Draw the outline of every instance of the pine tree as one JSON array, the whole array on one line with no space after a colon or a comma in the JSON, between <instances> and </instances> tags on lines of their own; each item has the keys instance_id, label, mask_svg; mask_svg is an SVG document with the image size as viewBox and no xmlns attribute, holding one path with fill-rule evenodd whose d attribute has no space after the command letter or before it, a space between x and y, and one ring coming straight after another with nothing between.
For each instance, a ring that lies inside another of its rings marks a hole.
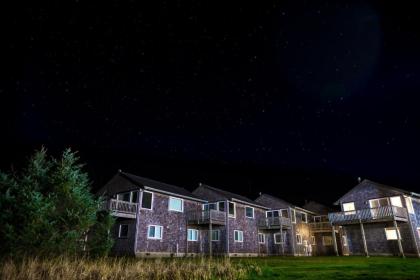
<instances>
[{"instance_id":1,"label":"pine tree","mask_svg":"<svg viewBox=\"0 0 420 280\"><path fill-rule=\"evenodd\" d=\"M39 255L64 254L76 254L85 251L89 253L91 246L94 255L103 255L107 253L112 245L108 232L114 221L107 212L102 212L100 206L101 200L94 197L90 191L90 183L87 173L83 171L83 165L79 163L79 159L76 154L69 149L65 150L59 160L48 156L45 148L35 152L29 160L27 167L17 174L0 172L0 241L2 245L0 251L1 255L20 255L24 254ZM89 242L85 243L85 236L91 232L93 243Z\"/></svg>"}]
</instances>

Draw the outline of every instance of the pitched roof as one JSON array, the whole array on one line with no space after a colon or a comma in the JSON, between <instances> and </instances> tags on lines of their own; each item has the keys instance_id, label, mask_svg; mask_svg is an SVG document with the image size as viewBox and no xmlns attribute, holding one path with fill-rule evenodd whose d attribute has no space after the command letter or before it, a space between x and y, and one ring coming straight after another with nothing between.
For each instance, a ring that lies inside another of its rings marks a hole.
<instances>
[{"instance_id":1,"label":"pitched roof","mask_svg":"<svg viewBox=\"0 0 420 280\"><path fill-rule=\"evenodd\" d=\"M334 203L335 205L339 204L342 199L357 188L359 188L368 185L373 185L379 188L384 190L391 191L403 194L420 197L420 194L418 194L414 192L409 191L398 188L392 186L386 185L379 183L366 179L365 179L351 189L342 196L335 202Z\"/></svg>"},{"instance_id":2,"label":"pitched roof","mask_svg":"<svg viewBox=\"0 0 420 280\"><path fill-rule=\"evenodd\" d=\"M313 214L318 214L312 211L295 205L282 199L272 195L264 193L261 193L259 197L256 200L266 197L267 197L283 205L288 205L288 206L297 210L302 211ZM277 205L276 203L276 205L279 209L283 207L279 205ZM274 210L277 210L273 208L271 208Z\"/></svg>"},{"instance_id":3,"label":"pitched roof","mask_svg":"<svg viewBox=\"0 0 420 280\"><path fill-rule=\"evenodd\" d=\"M165 193L171 195L183 197L201 201L205 203L205 200L201 199L193 194L189 191L184 188L169 184L150 179L125 172L119 170L118 175L126 179L132 183L146 190L154 190L158 192Z\"/></svg>"},{"instance_id":4,"label":"pitched roof","mask_svg":"<svg viewBox=\"0 0 420 280\"><path fill-rule=\"evenodd\" d=\"M266 209L267 207L253 200L241 195L224 190L217 188L204 184L200 183L200 187L203 187L215 192L219 194L227 199L232 200L236 200L252 205L260 207Z\"/></svg>"}]
</instances>

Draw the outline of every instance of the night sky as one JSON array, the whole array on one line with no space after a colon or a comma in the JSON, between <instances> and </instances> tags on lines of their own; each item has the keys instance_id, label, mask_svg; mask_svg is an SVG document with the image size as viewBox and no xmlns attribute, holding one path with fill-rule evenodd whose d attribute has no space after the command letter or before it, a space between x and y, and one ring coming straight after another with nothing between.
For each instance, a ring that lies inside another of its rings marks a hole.
<instances>
[{"instance_id":1,"label":"night sky","mask_svg":"<svg viewBox=\"0 0 420 280\"><path fill-rule=\"evenodd\" d=\"M17 169L33 149L45 145L54 156L67 147L78 150L96 190L113 176L118 169L192 189L202 182L255 198L260 191L272 194L298 204L310 199L330 204L356 184L358 176L420 193L420 19L416 6L408 2L364 1L284 1L224 1L122 1L97 2L79 0L67 3L60 1L43 7L32 4L1 9L0 84L0 120L1 124L0 169Z\"/></svg>"}]
</instances>

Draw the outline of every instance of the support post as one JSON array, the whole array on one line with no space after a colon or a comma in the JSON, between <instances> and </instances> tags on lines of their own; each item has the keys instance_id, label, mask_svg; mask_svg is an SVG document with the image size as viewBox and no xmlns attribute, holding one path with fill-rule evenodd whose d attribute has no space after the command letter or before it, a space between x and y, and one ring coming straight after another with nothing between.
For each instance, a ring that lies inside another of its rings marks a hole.
<instances>
[{"instance_id":1,"label":"support post","mask_svg":"<svg viewBox=\"0 0 420 280\"><path fill-rule=\"evenodd\" d=\"M210 219L209 224L209 255L211 259L212 256L212 224ZM210 214L210 209L209 212Z\"/></svg>"},{"instance_id":2,"label":"support post","mask_svg":"<svg viewBox=\"0 0 420 280\"><path fill-rule=\"evenodd\" d=\"M186 244L185 249L186 247L185 252L185 256L188 256L188 220L187 222L188 217L186 220L186 226L185 224L186 228Z\"/></svg>"},{"instance_id":3,"label":"support post","mask_svg":"<svg viewBox=\"0 0 420 280\"><path fill-rule=\"evenodd\" d=\"M225 203L225 215L226 213L225 220L225 224L226 246L226 254L229 258L230 249L229 248L229 213L228 200L226 200Z\"/></svg>"},{"instance_id":4,"label":"support post","mask_svg":"<svg viewBox=\"0 0 420 280\"><path fill-rule=\"evenodd\" d=\"M296 254L296 242L295 225L297 225L293 223L291 207L289 207L289 216L291 220L291 234L292 236L291 241L293 253L293 256L297 255ZM296 223L296 220L295 221Z\"/></svg>"},{"instance_id":5,"label":"support post","mask_svg":"<svg viewBox=\"0 0 420 280\"><path fill-rule=\"evenodd\" d=\"M366 240L364 228L363 224L360 219L360 225L362 237L363 241L364 249L366 256L366 257L370 257L369 256Z\"/></svg>"},{"instance_id":6,"label":"support post","mask_svg":"<svg viewBox=\"0 0 420 280\"><path fill-rule=\"evenodd\" d=\"M339 256L337 243L335 230L335 226L332 226L332 234L334 249L334 253L335 251L336 256Z\"/></svg>"},{"instance_id":7,"label":"support post","mask_svg":"<svg viewBox=\"0 0 420 280\"><path fill-rule=\"evenodd\" d=\"M393 220L394 225L397 235L397 237L398 245L401 257L405 258L404 251L403 253L403 248L402 246L400 233L398 229L397 223L395 219L395 215L394 217L394 222Z\"/></svg>"},{"instance_id":8,"label":"support post","mask_svg":"<svg viewBox=\"0 0 420 280\"><path fill-rule=\"evenodd\" d=\"M413 223L412 222L410 212L409 214L407 210L408 221L410 226L411 232L414 242L416 249L418 259L419 257L420 259L420 255L419 246L417 241L417 237L415 231L413 227ZM407 201L407 197L406 200ZM407 202L405 203L407 204Z\"/></svg>"},{"instance_id":9,"label":"support post","mask_svg":"<svg viewBox=\"0 0 420 280\"><path fill-rule=\"evenodd\" d=\"M280 219L280 235L281 239L282 243L281 241L282 250L282 254L284 257L284 240L282 223L282 219Z\"/></svg>"}]
</instances>

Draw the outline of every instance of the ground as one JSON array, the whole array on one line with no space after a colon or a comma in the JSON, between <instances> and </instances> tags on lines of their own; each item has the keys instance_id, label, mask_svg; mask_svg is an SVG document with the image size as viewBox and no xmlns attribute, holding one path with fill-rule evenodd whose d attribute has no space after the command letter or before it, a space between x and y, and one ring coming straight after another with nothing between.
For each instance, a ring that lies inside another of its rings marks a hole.
<instances>
[{"instance_id":1,"label":"ground","mask_svg":"<svg viewBox=\"0 0 420 280\"><path fill-rule=\"evenodd\" d=\"M234 262L247 263L247 262L254 263L261 268L260 273L252 273L249 279L323 279L321 280L333 279L420 279L420 259L416 258L378 257L372 257L368 258L364 257L269 257L267 258L259 258L234 260Z\"/></svg>"}]
</instances>

